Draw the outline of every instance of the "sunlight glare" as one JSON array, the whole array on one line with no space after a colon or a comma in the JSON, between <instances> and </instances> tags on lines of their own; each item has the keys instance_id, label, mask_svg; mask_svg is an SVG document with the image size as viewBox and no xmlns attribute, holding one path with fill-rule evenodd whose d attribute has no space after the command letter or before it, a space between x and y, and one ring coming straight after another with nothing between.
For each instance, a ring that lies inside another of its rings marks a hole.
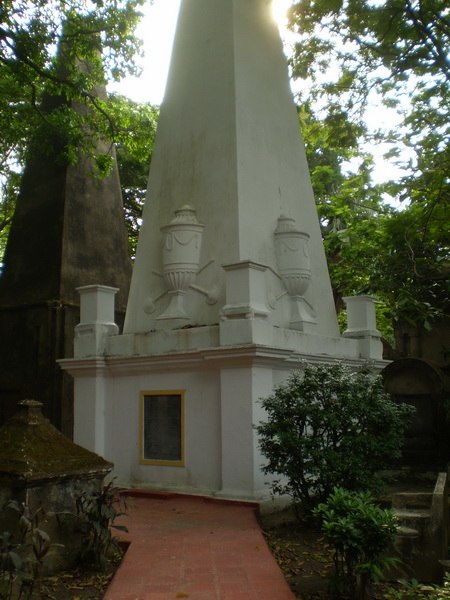
<instances>
[{"instance_id":1,"label":"sunlight glare","mask_svg":"<svg viewBox=\"0 0 450 600\"><path fill-rule=\"evenodd\" d=\"M292 3L292 0L272 0L272 14L280 29L281 30L287 27L287 12Z\"/></svg>"}]
</instances>

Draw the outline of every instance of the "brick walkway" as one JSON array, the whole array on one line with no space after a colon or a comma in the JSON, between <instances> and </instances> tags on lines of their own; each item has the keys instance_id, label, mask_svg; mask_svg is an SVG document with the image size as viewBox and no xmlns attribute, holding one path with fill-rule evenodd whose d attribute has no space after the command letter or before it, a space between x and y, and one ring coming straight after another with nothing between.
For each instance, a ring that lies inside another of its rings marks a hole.
<instances>
[{"instance_id":1,"label":"brick walkway","mask_svg":"<svg viewBox=\"0 0 450 600\"><path fill-rule=\"evenodd\" d=\"M123 561L105 595L103 600L173 600L183 598L193 600L295 600L266 544L254 514L254 508L250 505L211 501L203 498L184 496L168 495L157 497L136 497L128 500L128 516L121 521L130 529L127 538L131 543Z\"/></svg>"}]
</instances>

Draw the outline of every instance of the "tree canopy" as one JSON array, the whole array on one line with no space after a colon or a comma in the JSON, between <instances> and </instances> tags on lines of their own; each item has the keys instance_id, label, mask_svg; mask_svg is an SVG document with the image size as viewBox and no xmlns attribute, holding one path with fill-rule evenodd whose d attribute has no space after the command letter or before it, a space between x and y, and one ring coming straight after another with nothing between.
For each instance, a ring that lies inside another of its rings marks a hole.
<instances>
[{"instance_id":1,"label":"tree canopy","mask_svg":"<svg viewBox=\"0 0 450 600\"><path fill-rule=\"evenodd\" d=\"M2 0L0 7L1 22L0 29L0 107L3 156L7 145L18 151L23 150L39 120L43 118L40 108L43 93L63 95L70 99L85 102L96 107L98 99L93 90L99 81L116 80L128 73L135 73L134 57L141 44L133 34L140 14L136 9L144 0L118 0L114 2L71 0L67 1L51 0ZM65 57L63 71L55 58L58 47L59 53ZM90 69L78 69L80 61L89 61Z\"/></svg>"},{"instance_id":2,"label":"tree canopy","mask_svg":"<svg viewBox=\"0 0 450 600\"><path fill-rule=\"evenodd\" d=\"M137 103L125 97L113 94L110 98L112 116L115 122L120 124L116 137L117 160L119 169L126 224L127 228L131 255L135 256L143 206L145 201L147 189L149 170L159 114L159 108L147 103Z\"/></svg>"},{"instance_id":3,"label":"tree canopy","mask_svg":"<svg viewBox=\"0 0 450 600\"><path fill-rule=\"evenodd\" d=\"M137 73L134 58L140 50L140 42L133 33L140 16L138 9L145 0L116 0L112 3L101 0L0 0L0 245L4 245L18 190L19 174L28 152L54 153L56 147L47 140L57 139L62 142L59 160L75 164L82 149L94 158L100 175L109 169L111 162L110 155L97 153L97 139L124 142L127 127L119 119L125 116L125 110L113 110L104 93L99 93L98 85ZM48 99L60 98L57 102Z\"/></svg>"},{"instance_id":4,"label":"tree canopy","mask_svg":"<svg viewBox=\"0 0 450 600\"><path fill-rule=\"evenodd\" d=\"M312 132L308 120L315 119L315 128L323 138L352 151L350 155L335 147L340 159L331 163L324 153L329 151L329 144L322 145L321 157L325 162L318 171L316 158L311 162L313 181L321 215L333 284L340 294L375 293L381 300L390 317L427 327L448 310L450 263L450 238L448 228L450 217L450 148L449 144L450 70L450 8L444 0L303 0L293 3L290 13L290 26L296 35L291 61L293 77L304 82L298 101L308 109L302 120L306 141ZM389 147L386 158L404 170L393 180L387 177L383 184L374 185L371 177L373 148L382 143ZM368 127L367 112L374 100L396 112L396 123L390 127L384 123L382 111L375 127ZM345 173L345 161L353 156L359 156L359 168L351 174ZM385 202L386 198L398 208L393 211ZM332 188L322 185L325 179L333 182Z\"/></svg>"},{"instance_id":5,"label":"tree canopy","mask_svg":"<svg viewBox=\"0 0 450 600\"><path fill-rule=\"evenodd\" d=\"M450 9L444 0L293 0L289 19L294 38L290 62L293 77L301 83L298 98L299 112L334 290L337 296L371 292L378 296L383 332L389 334L391 320L407 321L426 328L448 310L450 269L448 224L450 207L449 86ZM96 85L135 71L133 58L140 48L133 31L139 17L138 9L144 0L93 0L89 4L81 0L0 0L0 237L0 247L4 242L19 184L18 165L22 165L27 152L35 150L41 136L32 136L42 126L64 137L62 159L74 163L81 148L96 157L99 175L109 170L110 156L94 154L97 137L116 142L131 249L134 253L158 114L157 108L133 102L119 96L98 96ZM379 143L388 148L387 159L402 168L401 174L373 183L374 151ZM368 124L367 111L375 100L397 114L392 127L383 122L383 113L374 127ZM43 98L54 95L65 100L48 112L43 110ZM73 110L74 104L87 110ZM64 65L54 57L64 57Z\"/></svg>"}]
</instances>

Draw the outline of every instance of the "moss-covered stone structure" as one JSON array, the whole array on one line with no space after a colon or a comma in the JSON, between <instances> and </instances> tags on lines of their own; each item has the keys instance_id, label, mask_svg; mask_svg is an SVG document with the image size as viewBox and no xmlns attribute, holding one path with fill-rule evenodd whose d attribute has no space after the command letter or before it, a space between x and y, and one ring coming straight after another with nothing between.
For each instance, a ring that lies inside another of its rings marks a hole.
<instances>
[{"instance_id":1,"label":"moss-covered stone structure","mask_svg":"<svg viewBox=\"0 0 450 600\"><path fill-rule=\"evenodd\" d=\"M41 512L39 519L39 527L48 533L52 544L61 544L53 546L46 559L47 569L51 571L70 565L75 558L79 547L79 538L74 530L77 495L99 489L105 477L111 470L113 465L99 456L75 444L56 429L41 413L42 404L34 400L25 400L19 403L19 411L0 428L0 531L9 531L14 533L18 522L18 513L4 507L11 500L26 506L30 513Z\"/></svg>"}]
</instances>

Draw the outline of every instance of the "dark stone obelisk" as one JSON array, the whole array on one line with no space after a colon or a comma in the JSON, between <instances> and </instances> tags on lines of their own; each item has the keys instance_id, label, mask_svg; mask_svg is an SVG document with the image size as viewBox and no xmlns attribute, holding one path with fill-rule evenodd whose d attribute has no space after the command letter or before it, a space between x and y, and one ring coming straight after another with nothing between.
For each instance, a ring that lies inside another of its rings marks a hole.
<instances>
[{"instance_id":1,"label":"dark stone obelisk","mask_svg":"<svg viewBox=\"0 0 450 600\"><path fill-rule=\"evenodd\" d=\"M116 297L119 323L125 310L131 273L131 267L118 172L113 148L107 142L99 142L98 150L113 153L114 167L104 180L93 177L93 163L81 154L75 166L64 164L61 160L62 141L44 127L37 135L48 135L47 144L52 150L46 155L32 155L25 167L19 196L9 236L0 284L0 424L14 412L18 400L31 396L42 402L46 416L66 435L71 435L73 426L73 386L71 377L61 372L55 360L72 356L74 328L79 321L79 299L76 287L98 283L120 288ZM64 98L46 97L41 110L48 112L66 102ZM96 92L100 95L106 94L101 85Z\"/></svg>"}]
</instances>

